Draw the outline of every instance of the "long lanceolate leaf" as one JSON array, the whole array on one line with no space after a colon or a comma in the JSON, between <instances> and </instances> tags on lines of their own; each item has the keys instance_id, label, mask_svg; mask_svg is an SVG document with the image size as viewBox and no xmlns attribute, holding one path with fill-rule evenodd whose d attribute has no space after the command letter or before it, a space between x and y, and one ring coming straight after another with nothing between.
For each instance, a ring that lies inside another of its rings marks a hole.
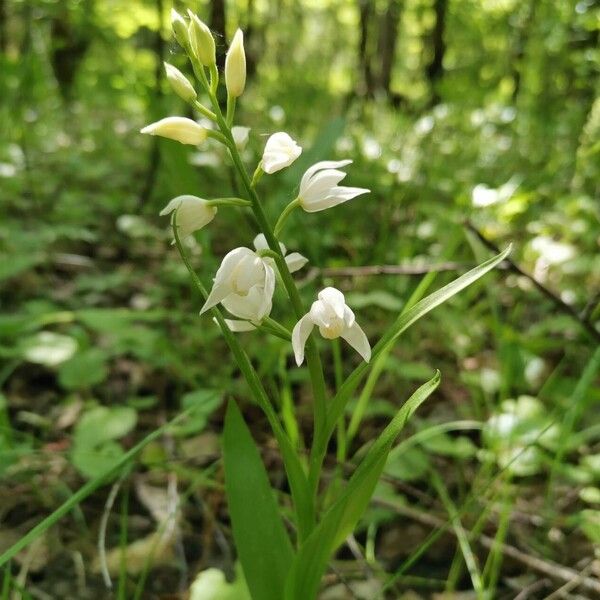
<instances>
[{"instance_id":1,"label":"long lanceolate leaf","mask_svg":"<svg viewBox=\"0 0 600 600\"><path fill-rule=\"evenodd\" d=\"M236 546L247 583L251 593L253 600L281 600L287 575L293 561L293 552L291 544L280 515L278 506L269 483L267 473L247 426L235 402L230 401L227 411L223 435L224 449L225 481L228 501Z\"/></svg>"},{"instance_id":2,"label":"long lanceolate leaf","mask_svg":"<svg viewBox=\"0 0 600 600\"><path fill-rule=\"evenodd\" d=\"M328 563L334 551L352 531L368 504L394 441L399 433L415 411L431 394L439 386L440 376L439 370L432 379L420 387L401 408L371 447L363 460L354 473L343 493L325 514L321 521L302 546L295 558L286 586L285 600L308 600L316 597L319 585Z\"/></svg>"},{"instance_id":3,"label":"long lanceolate leaf","mask_svg":"<svg viewBox=\"0 0 600 600\"><path fill-rule=\"evenodd\" d=\"M350 374L332 401L328 412L326 429L323 436L316 440L311 458L311 474L313 478L319 471L326 449L328 441L335 428L337 422L342 415L347 403L377 357L394 343L399 336L418 320L426 314L476 281L491 270L507 257L511 250L510 244L503 252L486 261L430 295L419 302L406 312L401 314L387 332L374 347L370 364L363 363Z\"/></svg>"}]
</instances>

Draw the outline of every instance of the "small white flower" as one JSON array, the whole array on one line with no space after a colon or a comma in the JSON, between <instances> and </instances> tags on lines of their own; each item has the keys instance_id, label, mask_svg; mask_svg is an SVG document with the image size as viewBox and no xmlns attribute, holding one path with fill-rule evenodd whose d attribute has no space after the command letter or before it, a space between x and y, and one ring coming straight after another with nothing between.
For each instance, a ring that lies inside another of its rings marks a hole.
<instances>
[{"instance_id":1,"label":"small white flower","mask_svg":"<svg viewBox=\"0 0 600 600\"><path fill-rule=\"evenodd\" d=\"M298 197L299 203L306 212L317 212L345 202L359 195L370 192L368 189L354 187L338 186L339 182L343 180L347 174L337 169L351 164L352 160L344 160L340 161L325 161L319 162L309 168L302 177Z\"/></svg>"},{"instance_id":2,"label":"small white flower","mask_svg":"<svg viewBox=\"0 0 600 600\"><path fill-rule=\"evenodd\" d=\"M193 120L188 118L173 116L164 118L143 128L140 132L144 134L156 135L177 141L183 144L198 145L206 140L208 133L207 129Z\"/></svg>"},{"instance_id":3,"label":"small white flower","mask_svg":"<svg viewBox=\"0 0 600 600\"><path fill-rule=\"evenodd\" d=\"M281 251L285 258L285 262L287 263L290 273L296 272L306 265L308 259L296 251L286 255L287 250L283 243L279 243ZM253 243L255 248L257 251L266 250L269 248L264 234L258 234L254 239ZM274 260L268 256L263 259L271 266L274 267Z\"/></svg>"},{"instance_id":4,"label":"small white flower","mask_svg":"<svg viewBox=\"0 0 600 600\"><path fill-rule=\"evenodd\" d=\"M262 168L265 173L272 174L284 168L290 166L300 155L303 149L286 132L277 132L269 137L266 143L262 159Z\"/></svg>"},{"instance_id":5,"label":"small white flower","mask_svg":"<svg viewBox=\"0 0 600 600\"><path fill-rule=\"evenodd\" d=\"M205 226L213 220L217 212L217 208L208 205L206 201L198 197L191 195L183 195L173 198L160 213L160 217L177 210L175 225L179 228L178 232L180 239L184 239L195 231L199 230Z\"/></svg>"},{"instance_id":6,"label":"small white flower","mask_svg":"<svg viewBox=\"0 0 600 600\"><path fill-rule=\"evenodd\" d=\"M226 56L225 65L225 79L227 91L229 95L235 98L241 96L244 90L246 81L246 60L243 39L243 33L239 28L234 35Z\"/></svg>"},{"instance_id":7,"label":"small white flower","mask_svg":"<svg viewBox=\"0 0 600 600\"><path fill-rule=\"evenodd\" d=\"M202 314L220 302L231 314L254 323L259 323L271 313L273 295L275 286L275 273L272 267L255 252L245 246L233 250L225 256L216 274L211 292L200 312Z\"/></svg>"},{"instance_id":8,"label":"small white flower","mask_svg":"<svg viewBox=\"0 0 600 600\"><path fill-rule=\"evenodd\" d=\"M239 126L234 126L231 130L234 142L236 146L240 151L244 149L248 142L250 129L249 127Z\"/></svg>"},{"instance_id":9,"label":"small white flower","mask_svg":"<svg viewBox=\"0 0 600 600\"><path fill-rule=\"evenodd\" d=\"M371 350L369 342L361 327L356 323L354 314L350 308L346 305L344 295L334 287L327 287L318 294L318 300L313 303L309 312L298 321L292 332L292 344L297 364L301 365L304 359L304 349L308 338L314 326L318 327L322 336L327 339L343 338L360 354L365 361L369 362L371 355Z\"/></svg>"}]
</instances>

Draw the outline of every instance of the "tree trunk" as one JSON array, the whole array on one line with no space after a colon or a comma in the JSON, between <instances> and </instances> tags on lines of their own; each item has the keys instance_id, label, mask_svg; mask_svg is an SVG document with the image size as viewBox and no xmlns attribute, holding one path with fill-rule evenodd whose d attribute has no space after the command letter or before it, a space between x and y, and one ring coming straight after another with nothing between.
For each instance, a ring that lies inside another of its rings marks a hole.
<instances>
[{"instance_id":1,"label":"tree trunk","mask_svg":"<svg viewBox=\"0 0 600 600\"><path fill-rule=\"evenodd\" d=\"M223 45L217 45L217 64L219 69L223 69L227 44L226 27L226 13L225 0L211 0L211 9L209 26L212 31L217 34L217 38L223 41Z\"/></svg>"},{"instance_id":2,"label":"tree trunk","mask_svg":"<svg viewBox=\"0 0 600 600\"><path fill-rule=\"evenodd\" d=\"M444 74L443 63L446 50L445 38L445 28L448 3L449 0L435 0L434 11L435 9L436 20L432 35L432 58L429 64L426 68L426 72L432 91L432 103L435 104L439 101L439 97L437 89L437 84Z\"/></svg>"},{"instance_id":3,"label":"tree trunk","mask_svg":"<svg viewBox=\"0 0 600 600\"><path fill-rule=\"evenodd\" d=\"M0 0L0 52L5 53L7 49L8 45L7 34L7 9L6 0Z\"/></svg>"},{"instance_id":4,"label":"tree trunk","mask_svg":"<svg viewBox=\"0 0 600 600\"><path fill-rule=\"evenodd\" d=\"M369 51L369 24L372 11L372 4L371 0L358 0L359 4L360 30L360 37L358 51L358 58L360 78L357 83L358 95L370 97L374 95L374 79L371 66L371 54Z\"/></svg>"},{"instance_id":5,"label":"tree trunk","mask_svg":"<svg viewBox=\"0 0 600 600\"><path fill-rule=\"evenodd\" d=\"M386 10L381 17L380 32L378 47L378 55L380 58L380 69L379 74L378 85L390 98L391 92L391 79L396 47L401 9L401 0L389 0Z\"/></svg>"}]
</instances>

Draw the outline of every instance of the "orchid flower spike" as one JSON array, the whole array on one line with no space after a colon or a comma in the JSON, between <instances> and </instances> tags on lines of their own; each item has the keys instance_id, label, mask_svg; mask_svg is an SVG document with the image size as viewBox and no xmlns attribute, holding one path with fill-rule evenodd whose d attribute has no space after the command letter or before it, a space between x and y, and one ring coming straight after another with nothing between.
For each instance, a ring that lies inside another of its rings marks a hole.
<instances>
[{"instance_id":1,"label":"orchid flower spike","mask_svg":"<svg viewBox=\"0 0 600 600\"><path fill-rule=\"evenodd\" d=\"M229 252L224 258L216 274L211 292L200 312L202 314L220 302L231 314L258 325L271 312L273 295L275 286L275 272L265 259L261 258L257 253L246 247L239 247Z\"/></svg>"},{"instance_id":2,"label":"orchid flower spike","mask_svg":"<svg viewBox=\"0 0 600 600\"><path fill-rule=\"evenodd\" d=\"M269 137L266 143L262 159L262 168L265 173L272 174L291 165L300 155L302 151L302 147L285 132L277 132Z\"/></svg>"},{"instance_id":3,"label":"orchid flower spike","mask_svg":"<svg viewBox=\"0 0 600 600\"><path fill-rule=\"evenodd\" d=\"M194 120L184 117L173 116L164 118L141 129L142 134L156 135L177 141L183 144L197 145L205 141L208 136L208 130Z\"/></svg>"},{"instance_id":4,"label":"orchid flower spike","mask_svg":"<svg viewBox=\"0 0 600 600\"><path fill-rule=\"evenodd\" d=\"M296 251L286 255L287 250L283 243L279 242L279 246L284 257L290 273L294 273L304 267L307 263L308 259ZM254 239L253 244L257 252L270 249L263 233L260 233ZM274 268L274 260L269 257L262 258L271 266Z\"/></svg>"},{"instance_id":5,"label":"orchid flower spike","mask_svg":"<svg viewBox=\"0 0 600 600\"><path fill-rule=\"evenodd\" d=\"M341 204L359 195L370 192L368 189L354 187L338 186L339 182L343 180L347 174L337 169L351 164L352 160L343 160L341 161L324 161L316 163L307 170L301 179L298 200L301 207L308 212L317 212Z\"/></svg>"},{"instance_id":6,"label":"orchid flower spike","mask_svg":"<svg viewBox=\"0 0 600 600\"><path fill-rule=\"evenodd\" d=\"M179 228L178 232L180 239L184 239L196 231L201 229L213 220L217 212L217 208L213 206L209 206L206 200L200 198L192 195L183 195L173 198L160 213L161 217L176 211L175 226Z\"/></svg>"},{"instance_id":7,"label":"orchid flower spike","mask_svg":"<svg viewBox=\"0 0 600 600\"><path fill-rule=\"evenodd\" d=\"M327 287L318 294L318 300L313 303L309 312L298 321L292 332L292 345L297 365L301 365L304 359L304 351L307 340L314 326L318 327L322 336L327 339L344 338L368 363L371 357L371 350L369 342L361 327L356 323L354 314L350 308L346 305L344 295L334 287Z\"/></svg>"}]
</instances>

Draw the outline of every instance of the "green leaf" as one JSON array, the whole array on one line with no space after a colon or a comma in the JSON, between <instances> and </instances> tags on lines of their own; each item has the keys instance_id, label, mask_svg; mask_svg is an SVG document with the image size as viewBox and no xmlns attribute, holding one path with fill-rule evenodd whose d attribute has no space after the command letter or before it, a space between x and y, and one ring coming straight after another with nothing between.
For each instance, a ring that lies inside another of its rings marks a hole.
<instances>
[{"instance_id":1,"label":"green leaf","mask_svg":"<svg viewBox=\"0 0 600 600\"><path fill-rule=\"evenodd\" d=\"M122 459L125 450L115 441L128 433L136 426L137 414L133 408L127 407L109 407L98 406L85 413L75 428L73 439L73 448L71 452L71 460L74 466L86 477L93 478L108 470Z\"/></svg>"},{"instance_id":2,"label":"green leaf","mask_svg":"<svg viewBox=\"0 0 600 600\"><path fill-rule=\"evenodd\" d=\"M280 515L278 506L269 483L268 476L250 432L235 402L230 400L227 410L223 434L224 454L225 482L233 533L238 553L253 600L282 600L284 585L294 556L291 544Z\"/></svg>"},{"instance_id":3,"label":"green leaf","mask_svg":"<svg viewBox=\"0 0 600 600\"><path fill-rule=\"evenodd\" d=\"M374 347L370 363L363 363L350 374L332 401L324 434L324 439L328 440L341 416L348 401L369 369L369 365L375 363L378 356L392 346L399 336L420 318L476 281L504 260L511 250L510 244L503 252L486 261L420 301L407 311L400 314L394 323ZM319 440L322 445L323 440Z\"/></svg>"},{"instance_id":4,"label":"green leaf","mask_svg":"<svg viewBox=\"0 0 600 600\"><path fill-rule=\"evenodd\" d=\"M294 561L286 586L285 600L303 600L316 598L320 582L332 554L352 531L369 503L394 441L407 422L420 405L428 398L438 386L440 381L440 374L438 370L432 379L417 389L407 401L373 444L351 478L343 493L326 513L320 523L302 546Z\"/></svg>"},{"instance_id":5,"label":"green leaf","mask_svg":"<svg viewBox=\"0 0 600 600\"><path fill-rule=\"evenodd\" d=\"M106 377L108 372L106 364L107 360L107 356L105 352L96 348L92 348L77 354L68 361L62 364L58 374L60 384L66 389L71 390L84 388L95 385L102 382Z\"/></svg>"}]
</instances>

